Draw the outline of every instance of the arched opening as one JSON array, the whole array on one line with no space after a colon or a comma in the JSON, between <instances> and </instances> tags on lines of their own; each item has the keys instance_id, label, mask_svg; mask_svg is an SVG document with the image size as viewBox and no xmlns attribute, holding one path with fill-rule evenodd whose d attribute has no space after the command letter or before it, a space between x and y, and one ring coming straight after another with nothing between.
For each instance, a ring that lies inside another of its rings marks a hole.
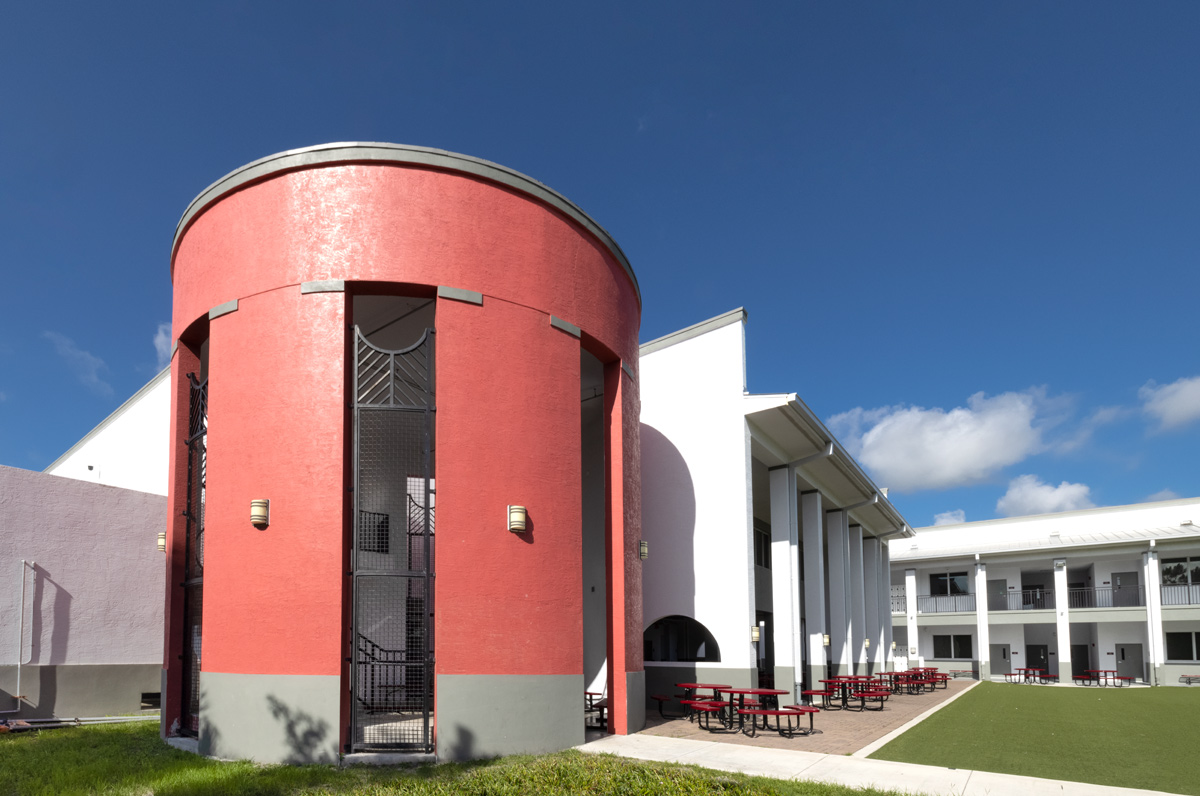
<instances>
[{"instance_id":1,"label":"arched opening","mask_svg":"<svg viewBox=\"0 0 1200 796\"><path fill-rule=\"evenodd\" d=\"M704 625L692 618L678 615L671 615L658 620L644 630L644 660L650 662L721 662L719 648L714 638Z\"/></svg>"}]
</instances>

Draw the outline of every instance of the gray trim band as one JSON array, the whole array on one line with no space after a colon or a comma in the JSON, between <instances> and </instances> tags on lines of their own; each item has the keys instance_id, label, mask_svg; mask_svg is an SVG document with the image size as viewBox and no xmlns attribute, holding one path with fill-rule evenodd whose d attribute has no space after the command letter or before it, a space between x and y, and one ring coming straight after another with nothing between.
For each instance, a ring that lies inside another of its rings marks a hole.
<instances>
[{"instance_id":1,"label":"gray trim band","mask_svg":"<svg viewBox=\"0 0 1200 796\"><path fill-rule=\"evenodd\" d=\"M626 362L622 361L621 366L622 369L628 377L632 380L634 380L634 375L632 370L630 366Z\"/></svg>"},{"instance_id":2,"label":"gray trim band","mask_svg":"<svg viewBox=\"0 0 1200 796\"><path fill-rule=\"evenodd\" d=\"M463 289L444 286L438 286L437 291L437 297L452 300L479 305L483 305L483 297L482 293Z\"/></svg>"},{"instance_id":3,"label":"gray trim band","mask_svg":"<svg viewBox=\"0 0 1200 796\"><path fill-rule=\"evenodd\" d=\"M177 339L173 341L172 346L171 353L169 359L173 359L177 351L178 347L178 341Z\"/></svg>"},{"instance_id":4,"label":"gray trim band","mask_svg":"<svg viewBox=\"0 0 1200 796\"><path fill-rule=\"evenodd\" d=\"M748 321L748 314L744 308L739 308L648 342L640 346L639 353L643 356L696 337L706 333L739 321L744 322Z\"/></svg>"},{"instance_id":5,"label":"gray trim band","mask_svg":"<svg viewBox=\"0 0 1200 796\"><path fill-rule=\"evenodd\" d=\"M233 300L223 303L212 308L208 313L209 320L234 312L238 309L238 298Z\"/></svg>"},{"instance_id":6,"label":"gray trim band","mask_svg":"<svg viewBox=\"0 0 1200 796\"><path fill-rule=\"evenodd\" d=\"M581 328L553 315L550 315L550 322L551 326L567 333L576 338L581 338Z\"/></svg>"},{"instance_id":7,"label":"gray trim band","mask_svg":"<svg viewBox=\"0 0 1200 796\"><path fill-rule=\"evenodd\" d=\"M609 233L566 197L538 181L507 167L474 157L432 148L376 142L338 142L291 150L267 156L236 169L210 185L189 204L177 225L171 251L171 270L173 278L174 259L183 234L194 218L222 197L252 183L284 172L325 165L355 162L376 162L420 166L456 172L487 180L521 192L553 208L578 224L598 239L618 261L631 280L640 306L642 301L639 284L627 257Z\"/></svg>"},{"instance_id":8,"label":"gray trim band","mask_svg":"<svg viewBox=\"0 0 1200 796\"><path fill-rule=\"evenodd\" d=\"M344 280L322 280L303 282L300 287L302 294L334 292L345 292L345 284Z\"/></svg>"}]
</instances>

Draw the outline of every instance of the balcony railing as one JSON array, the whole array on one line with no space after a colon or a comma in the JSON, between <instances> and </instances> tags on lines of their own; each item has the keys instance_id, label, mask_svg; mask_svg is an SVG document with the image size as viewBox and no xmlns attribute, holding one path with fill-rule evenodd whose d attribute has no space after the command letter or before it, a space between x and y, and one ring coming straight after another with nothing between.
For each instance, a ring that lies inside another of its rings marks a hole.
<instances>
[{"instance_id":1,"label":"balcony railing","mask_svg":"<svg viewBox=\"0 0 1200 796\"><path fill-rule=\"evenodd\" d=\"M918 613L973 612L976 608L975 594L961 594L957 595L943 595L917 596L917 607Z\"/></svg>"},{"instance_id":2,"label":"balcony railing","mask_svg":"<svg viewBox=\"0 0 1200 796\"><path fill-rule=\"evenodd\" d=\"M1144 586L1137 586L1107 587L1100 587L1092 589L1070 589L1068 595L1070 609L1083 608L1101 608L1146 606Z\"/></svg>"},{"instance_id":3,"label":"balcony railing","mask_svg":"<svg viewBox=\"0 0 1200 796\"><path fill-rule=\"evenodd\" d=\"M907 607L906 592L902 589L898 591L893 588L890 599L891 613L906 613Z\"/></svg>"},{"instance_id":4,"label":"balcony railing","mask_svg":"<svg viewBox=\"0 0 1200 796\"><path fill-rule=\"evenodd\" d=\"M1009 611L1055 609L1054 593L1050 591L1042 590L1023 590L1021 591L1011 591L1001 595L990 595L988 602L989 611Z\"/></svg>"},{"instance_id":5,"label":"balcony railing","mask_svg":"<svg viewBox=\"0 0 1200 796\"><path fill-rule=\"evenodd\" d=\"M1163 606L1174 605L1200 605L1200 584L1170 584L1161 586L1162 602Z\"/></svg>"}]
</instances>

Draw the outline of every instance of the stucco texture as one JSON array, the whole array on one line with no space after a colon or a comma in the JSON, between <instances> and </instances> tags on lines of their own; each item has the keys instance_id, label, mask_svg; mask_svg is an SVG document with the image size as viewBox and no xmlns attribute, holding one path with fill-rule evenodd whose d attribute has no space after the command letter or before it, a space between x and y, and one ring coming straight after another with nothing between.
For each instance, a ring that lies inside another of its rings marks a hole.
<instances>
[{"instance_id":1,"label":"stucco texture","mask_svg":"<svg viewBox=\"0 0 1200 796\"><path fill-rule=\"evenodd\" d=\"M164 556L156 550L156 537L166 521L166 497L45 474L0 466L0 627L14 629L0 650L0 664L17 664L15 637L21 605L21 559L31 564L24 574L25 609L21 661L36 665L160 663L162 655Z\"/></svg>"}]
</instances>

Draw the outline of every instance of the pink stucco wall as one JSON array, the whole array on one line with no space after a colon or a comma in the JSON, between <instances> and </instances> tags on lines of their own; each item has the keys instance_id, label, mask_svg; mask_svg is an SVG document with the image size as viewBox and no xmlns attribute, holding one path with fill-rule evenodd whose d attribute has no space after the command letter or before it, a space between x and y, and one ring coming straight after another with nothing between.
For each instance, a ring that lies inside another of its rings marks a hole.
<instances>
[{"instance_id":1,"label":"pink stucco wall","mask_svg":"<svg viewBox=\"0 0 1200 796\"><path fill-rule=\"evenodd\" d=\"M0 666L17 663L16 628L21 604L20 565L22 558L37 563L25 575L25 607L22 661L37 665L158 663L162 658L164 556L156 550L156 535L165 525L167 502L163 496L95 484L53 475L0 466L0 627L6 630L0 642Z\"/></svg>"}]
</instances>

